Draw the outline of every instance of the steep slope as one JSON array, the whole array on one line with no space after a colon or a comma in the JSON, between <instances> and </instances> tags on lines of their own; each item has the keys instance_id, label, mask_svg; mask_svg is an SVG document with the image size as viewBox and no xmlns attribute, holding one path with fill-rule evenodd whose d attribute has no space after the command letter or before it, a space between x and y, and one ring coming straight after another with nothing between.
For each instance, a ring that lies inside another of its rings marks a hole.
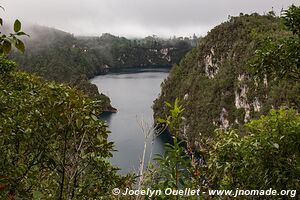
<instances>
[{"instance_id":1,"label":"steep slope","mask_svg":"<svg viewBox=\"0 0 300 200\"><path fill-rule=\"evenodd\" d=\"M141 39L129 39L122 37L116 36L106 33L99 37L78 37L80 44L86 47L87 52L96 52L101 54L101 57L106 67L111 68L129 67L166 66L170 66L175 63L178 63L180 60L192 47L197 38L182 38L162 39L155 36L149 36L145 38Z\"/></svg>"},{"instance_id":2,"label":"steep slope","mask_svg":"<svg viewBox=\"0 0 300 200\"><path fill-rule=\"evenodd\" d=\"M186 127L190 140L197 140L201 139L201 135L211 136L215 128L222 127L220 128L236 127L263 113L265 113L272 107L278 107L284 105L300 108L300 84L296 82L288 81L278 83L274 80L266 80L262 82L255 81L249 66L256 49L262 47L266 39L276 39L290 35L284 28L279 19L270 15L266 16L260 16L256 14L251 15L242 15L238 17L234 17L211 30L208 35L199 41L198 45L183 58L179 65L175 65L172 69L169 76L162 85L162 91L160 96L155 102L153 107L155 112L154 116L156 119L168 114L164 105L164 101L173 102L177 96L185 108Z\"/></svg>"},{"instance_id":3,"label":"steep slope","mask_svg":"<svg viewBox=\"0 0 300 200\"><path fill-rule=\"evenodd\" d=\"M20 72L15 69L15 63L0 56L0 172L0 199L34 199L34 193L38 191L40 197L53 199L101 199L111 194L111 188L118 187L127 181L121 176L117 174L117 169L107 161L112 155L113 143L107 140L109 132L105 123L96 117L101 113L95 102L79 91L66 85L47 81L26 72ZM76 184L71 180L76 179Z\"/></svg>"},{"instance_id":4,"label":"steep slope","mask_svg":"<svg viewBox=\"0 0 300 200\"><path fill-rule=\"evenodd\" d=\"M56 29L34 25L25 30L31 37L25 39L25 43L28 48L24 55L14 52L11 56L12 59L17 61L23 69L41 75L47 79L51 79L70 82L75 81L79 77L85 76L89 78L99 74L105 73L111 68L125 67L170 66L175 63L178 63L183 56L191 49L197 38L176 38L165 40L153 36L142 39L134 39L130 40L123 37L114 36L106 33L99 37L75 37L71 34Z\"/></svg>"},{"instance_id":5,"label":"steep slope","mask_svg":"<svg viewBox=\"0 0 300 200\"><path fill-rule=\"evenodd\" d=\"M77 41L71 34L52 28L34 25L36 26L25 26L24 31L31 36L28 38L23 38L26 48L25 55L18 52L13 52L10 56L13 60L17 61L19 69L31 72L43 77L45 80L52 80L69 84L76 87L84 92L94 99L100 101L99 105L103 111L112 112L116 112L116 109L111 106L109 98L102 94L100 94L96 86L92 84L88 81L88 77L93 75L93 71L96 66L91 69L85 66L92 66L87 63L89 58L82 54L82 50L78 48L69 48Z\"/></svg>"},{"instance_id":6,"label":"steep slope","mask_svg":"<svg viewBox=\"0 0 300 200\"><path fill-rule=\"evenodd\" d=\"M92 55L86 53L83 46L78 46L78 40L73 35L56 29L34 25L35 26L28 26L25 30L30 36L30 38L24 38L26 49L25 54L21 54L15 51L10 57L18 63L22 69L36 73L47 79L63 82L71 82L76 81L79 77L81 80L83 76L89 77L93 76L96 71L98 66L93 62L96 58Z\"/></svg>"},{"instance_id":7,"label":"steep slope","mask_svg":"<svg viewBox=\"0 0 300 200\"><path fill-rule=\"evenodd\" d=\"M108 34L104 34L100 37L75 37L71 34L52 28L34 25L30 26L25 26L24 30L31 38L24 38L25 44L27 48L24 55L17 52L12 53L9 57L18 63L21 69L37 74L48 80L54 80L59 82L70 83L96 99L102 101L102 106L104 111L115 112L116 110L110 104L109 98L102 94L99 94L97 87L87 81L95 75L107 73L112 68L125 67L170 66L180 60L192 47L196 41L196 37L192 38L176 38L165 40L160 39L154 36L141 39L136 39L130 40L123 37L119 37Z\"/></svg>"}]
</instances>

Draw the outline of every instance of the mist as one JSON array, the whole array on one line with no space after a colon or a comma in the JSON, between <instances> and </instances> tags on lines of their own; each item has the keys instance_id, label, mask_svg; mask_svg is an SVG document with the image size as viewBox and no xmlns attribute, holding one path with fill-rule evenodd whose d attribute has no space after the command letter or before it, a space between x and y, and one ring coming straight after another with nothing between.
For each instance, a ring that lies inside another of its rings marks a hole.
<instances>
[{"instance_id":1,"label":"mist","mask_svg":"<svg viewBox=\"0 0 300 200\"><path fill-rule=\"evenodd\" d=\"M286 9L291 4L299 4L299 0L254 0L250 1L242 0L211 0L207 1L191 0L178 1L170 0L100 0L91 0L87 1L81 0L21 0L4 0L0 4L6 9L2 14L4 19L12 20L18 18L23 22L52 27L69 32L75 35L96 36L105 33L128 37L144 37L150 35L157 35L161 37L180 36L192 36L194 33L199 36L204 35L212 28L222 22L228 19L228 16L235 16L242 12L247 13L257 12L263 14L273 9L278 15L282 9Z\"/></svg>"}]
</instances>

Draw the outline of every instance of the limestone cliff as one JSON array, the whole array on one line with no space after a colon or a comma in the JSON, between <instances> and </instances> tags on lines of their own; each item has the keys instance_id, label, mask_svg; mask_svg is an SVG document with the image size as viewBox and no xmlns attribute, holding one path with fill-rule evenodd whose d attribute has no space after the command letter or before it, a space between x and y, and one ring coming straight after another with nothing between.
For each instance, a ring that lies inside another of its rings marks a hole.
<instances>
[{"instance_id":1,"label":"limestone cliff","mask_svg":"<svg viewBox=\"0 0 300 200\"><path fill-rule=\"evenodd\" d=\"M195 140L199 139L204 135L211 136L216 128L223 128L236 127L266 112L271 108L286 105L300 108L300 83L289 81L283 81L279 83L274 80L266 80L258 82L253 77L250 65L256 50L262 47L266 39L276 39L287 36L290 34L286 31L278 18L271 16L260 16L256 14L233 17L232 18L211 30L203 39L199 40L198 45L194 48L181 60L180 64L173 67L168 77L162 85L162 90L160 96L155 102L153 107L155 112L154 116L156 119L167 114L167 109L164 105L164 101L173 102L177 96L185 108L185 117L187 120L186 129L191 140Z\"/></svg>"}]
</instances>

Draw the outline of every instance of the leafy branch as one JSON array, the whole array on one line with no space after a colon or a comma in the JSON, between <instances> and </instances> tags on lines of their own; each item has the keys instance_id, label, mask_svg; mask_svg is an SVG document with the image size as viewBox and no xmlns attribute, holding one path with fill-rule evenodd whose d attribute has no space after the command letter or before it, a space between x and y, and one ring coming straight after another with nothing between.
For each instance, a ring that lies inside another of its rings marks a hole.
<instances>
[{"instance_id":1,"label":"leafy branch","mask_svg":"<svg viewBox=\"0 0 300 200\"><path fill-rule=\"evenodd\" d=\"M22 26L20 21L17 18L14 23L13 30L14 32L7 35L1 32L0 33L0 54L8 54L11 50L13 46L23 53L25 52L25 47L24 43L20 39L21 36L28 36L29 38L29 35L22 31L21 30ZM3 20L4 19L0 18L0 27L4 26L3 25ZM4 8L2 7L1 7L2 9Z\"/></svg>"}]
</instances>

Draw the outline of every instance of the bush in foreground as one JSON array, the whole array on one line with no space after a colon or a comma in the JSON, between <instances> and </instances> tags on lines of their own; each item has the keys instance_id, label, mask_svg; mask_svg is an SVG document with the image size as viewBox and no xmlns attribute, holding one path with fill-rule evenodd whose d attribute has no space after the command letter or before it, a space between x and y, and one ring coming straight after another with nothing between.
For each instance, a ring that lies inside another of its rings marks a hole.
<instances>
[{"instance_id":1,"label":"bush in foreground","mask_svg":"<svg viewBox=\"0 0 300 200\"><path fill-rule=\"evenodd\" d=\"M106 159L112 156L113 143L107 140L108 135L107 126L97 118L100 111L94 102L88 98L82 93L65 85L52 82L46 82L39 78L24 72L15 71L15 64L1 57L0 62L0 149L0 199L10 198L29 199L98 199L111 193L111 188L120 187L126 182L126 177L122 177L116 174L117 169L110 164Z\"/></svg>"}]
</instances>

